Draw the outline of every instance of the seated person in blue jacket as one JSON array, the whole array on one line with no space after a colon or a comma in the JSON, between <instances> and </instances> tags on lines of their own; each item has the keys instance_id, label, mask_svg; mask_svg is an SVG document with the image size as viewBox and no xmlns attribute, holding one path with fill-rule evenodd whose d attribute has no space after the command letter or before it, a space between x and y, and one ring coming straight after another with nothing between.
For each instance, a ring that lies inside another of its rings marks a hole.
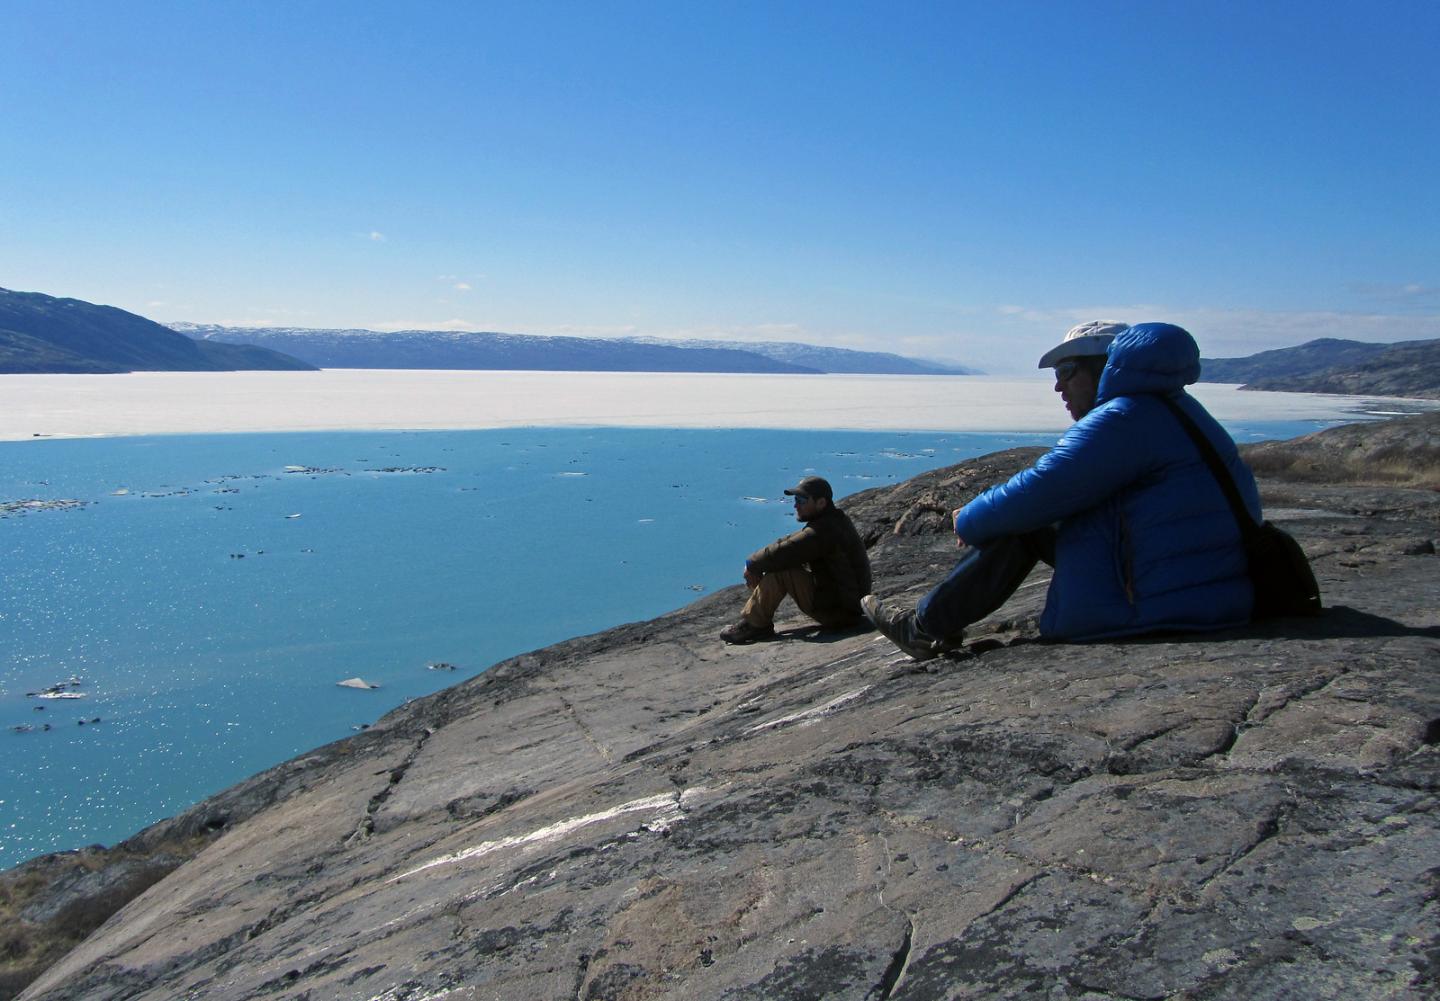
<instances>
[{"instance_id":1,"label":"seated person in blue jacket","mask_svg":"<svg viewBox=\"0 0 1440 1001\"><path fill-rule=\"evenodd\" d=\"M741 644L774 636L773 617L780 604L788 595L801 611L827 628L844 628L864 621L859 600L872 589L871 569L865 546L849 517L834 504L832 486L823 478L809 475L784 493L794 499L795 517L805 527L756 551L745 561L744 582L752 589L739 621L725 628L719 635L726 643Z\"/></svg>"},{"instance_id":2,"label":"seated person in blue jacket","mask_svg":"<svg viewBox=\"0 0 1440 1001\"><path fill-rule=\"evenodd\" d=\"M871 594L861 604L876 628L912 658L926 660L959 644L965 627L1000 608L1040 559L1054 567L1040 624L1042 637L1061 640L1099 639L1154 631L1217 629L1247 622L1254 595L1235 515L1204 458L1162 398L1173 398L1217 449L1250 514L1259 522L1261 511L1257 485L1228 434L1183 387L1198 380L1199 349L1189 333L1173 324L1090 322L1071 329L1063 342L1040 358L1040 368L1054 367L1056 389L1075 422L1053 449L1005 483L989 489L953 513L955 530L965 551L956 568L912 610L888 607Z\"/></svg>"}]
</instances>

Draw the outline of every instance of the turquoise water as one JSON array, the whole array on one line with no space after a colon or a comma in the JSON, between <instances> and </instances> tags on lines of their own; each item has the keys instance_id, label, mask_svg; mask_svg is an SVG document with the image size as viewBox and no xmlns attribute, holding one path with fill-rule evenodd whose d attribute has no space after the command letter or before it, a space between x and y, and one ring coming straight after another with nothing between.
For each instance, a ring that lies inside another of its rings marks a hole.
<instances>
[{"instance_id":1,"label":"turquoise water","mask_svg":"<svg viewBox=\"0 0 1440 1001\"><path fill-rule=\"evenodd\" d=\"M74 499L85 505L0 517L0 867L49 851L116 841L268 766L354 731L406 700L444 688L512 654L678 608L702 594L737 582L744 554L794 528L782 490L810 471L828 476L841 496L1000 448L1052 442L1057 434L973 434L621 429L514 429L497 431L176 436L0 443L0 501ZM1231 426L1239 440L1284 437L1316 429L1316 421ZM82 698L44 700L27 695L74 678ZM381 686L371 690L342 689L336 682L357 676ZM457 671L428 669L433 662L453 663Z\"/></svg>"}]
</instances>

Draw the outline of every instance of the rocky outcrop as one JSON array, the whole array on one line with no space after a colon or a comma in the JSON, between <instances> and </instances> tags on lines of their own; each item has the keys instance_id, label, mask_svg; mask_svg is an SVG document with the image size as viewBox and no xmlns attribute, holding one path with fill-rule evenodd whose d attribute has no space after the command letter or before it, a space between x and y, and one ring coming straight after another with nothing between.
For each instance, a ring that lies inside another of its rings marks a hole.
<instances>
[{"instance_id":1,"label":"rocky outcrop","mask_svg":"<svg viewBox=\"0 0 1440 1001\"><path fill-rule=\"evenodd\" d=\"M1440 527L1434 443L1437 414L1367 429L1366 449L1411 454L1420 476L1368 478L1338 431L1288 445L1304 476L1262 480L1270 516L1297 534L1312 556L1329 607L1323 616L1209 634L1083 645L1041 644L1034 631L1045 579L1039 573L957 653L919 670L874 633L821 634L791 619L775 641L727 649L714 636L740 607L735 587L657 620L624 626L503 662L474 679L393 712L368 731L283 765L117 847L138 857L194 856L131 901L30 986L24 998L584 999L957 998L1421 999L1440 991L1440 606L1434 550ZM913 601L955 558L944 511L1034 456L1017 449L845 501L870 540L881 594ZM19 920L52 921L84 878L31 885Z\"/></svg>"},{"instance_id":2,"label":"rocky outcrop","mask_svg":"<svg viewBox=\"0 0 1440 1001\"><path fill-rule=\"evenodd\" d=\"M1245 458L1257 475L1278 481L1300 481L1310 484L1355 484L1430 487L1440 484L1440 415L1396 421L1366 422L1343 426L1289 440L1258 443L1245 448Z\"/></svg>"}]
</instances>

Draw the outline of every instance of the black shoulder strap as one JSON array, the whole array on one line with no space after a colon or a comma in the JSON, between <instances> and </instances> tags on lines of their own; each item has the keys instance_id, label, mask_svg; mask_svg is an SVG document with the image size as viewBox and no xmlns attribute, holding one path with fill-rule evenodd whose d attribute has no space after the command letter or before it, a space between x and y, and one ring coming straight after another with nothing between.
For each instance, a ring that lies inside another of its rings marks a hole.
<instances>
[{"instance_id":1,"label":"black shoulder strap","mask_svg":"<svg viewBox=\"0 0 1440 1001\"><path fill-rule=\"evenodd\" d=\"M1247 510L1232 476L1213 445L1191 418L1185 413L1176 400L1166 395L1159 398L1174 415L1196 446L1224 493L1243 537L1248 538L1258 527Z\"/></svg>"}]
</instances>

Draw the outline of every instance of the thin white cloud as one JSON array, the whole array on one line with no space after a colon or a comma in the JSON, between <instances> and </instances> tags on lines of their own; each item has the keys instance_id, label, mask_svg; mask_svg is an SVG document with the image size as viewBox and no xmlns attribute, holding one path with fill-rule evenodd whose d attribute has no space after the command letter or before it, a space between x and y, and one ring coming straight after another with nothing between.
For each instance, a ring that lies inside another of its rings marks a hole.
<instances>
[{"instance_id":1,"label":"thin white cloud","mask_svg":"<svg viewBox=\"0 0 1440 1001\"><path fill-rule=\"evenodd\" d=\"M1209 357L1239 357L1274 348L1293 346L1318 338L1333 338L1371 342L1388 342L1440 338L1440 314L1418 315L1400 315L1392 313L1350 313L1330 311L1275 312L1254 310L1199 310L1177 312L1173 321L1189 329L1201 344L1203 354Z\"/></svg>"},{"instance_id":2,"label":"thin white cloud","mask_svg":"<svg viewBox=\"0 0 1440 1001\"><path fill-rule=\"evenodd\" d=\"M526 333L562 336L587 337L622 337L636 335L640 330L633 325L598 325L563 324L546 327L527 328Z\"/></svg>"},{"instance_id":3,"label":"thin white cloud","mask_svg":"<svg viewBox=\"0 0 1440 1001\"><path fill-rule=\"evenodd\" d=\"M870 345L869 350L886 350L896 353L907 355L931 355L944 350L949 346L948 339L939 335L906 335L895 338L887 348L879 348Z\"/></svg>"},{"instance_id":4,"label":"thin white cloud","mask_svg":"<svg viewBox=\"0 0 1440 1001\"><path fill-rule=\"evenodd\" d=\"M381 232L372 230L368 234L368 239L373 242L385 242L388 238Z\"/></svg>"},{"instance_id":5,"label":"thin white cloud","mask_svg":"<svg viewBox=\"0 0 1440 1001\"><path fill-rule=\"evenodd\" d=\"M633 327L628 330L628 335L641 335L670 340L684 340L742 342L804 341L814 343L835 343L835 338L821 339L810 334L802 324L778 322L735 326L673 327L657 330L642 331Z\"/></svg>"},{"instance_id":6,"label":"thin white cloud","mask_svg":"<svg viewBox=\"0 0 1440 1001\"><path fill-rule=\"evenodd\" d=\"M214 318L209 316L202 320L196 320L192 317L185 318L194 322L200 322L229 327L295 327L326 328L325 324L315 320L313 311L306 309L297 309L285 307L257 307L250 310L247 315Z\"/></svg>"},{"instance_id":7,"label":"thin white cloud","mask_svg":"<svg viewBox=\"0 0 1440 1001\"><path fill-rule=\"evenodd\" d=\"M1393 284L1362 282L1353 282L1348 286L1349 290L1361 296L1388 304L1407 305L1440 300L1440 286L1427 285L1420 283L1409 283Z\"/></svg>"},{"instance_id":8,"label":"thin white cloud","mask_svg":"<svg viewBox=\"0 0 1440 1001\"><path fill-rule=\"evenodd\" d=\"M496 327L481 325L469 320L454 318L442 321L428 320L404 321L373 324L367 325L366 329L370 329L382 332L391 332L407 330L470 332L495 331Z\"/></svg>"},{"instance_id":9,"label":"thin white cloud","mask_svg":"<svg viewBox=\"0 0 1440 1001\"><path fill-rule=\"evenodd\" d=\"M469 283L461 281L453 284L452 288L458 291L467 292L472 290L472 287Z\"/></svg>"},{"instance_id":10,"label":"thin white cloud","mask_svg":"<svg viewBox=\"0 0 1440 1001\"><path fill-rule=\"evenodd\" d=\"M1059 328L1061 335L1072 326L1085 321L1097 319L1113 319L1133 323L1143 322L1165 312L1164 307L1147 304L1132 304L1125 305L1093 305L1051 308L1037 308L1014 305L1003 305L996 308L996 313L1006 319Z\"/></svg>"}]
</instances>

